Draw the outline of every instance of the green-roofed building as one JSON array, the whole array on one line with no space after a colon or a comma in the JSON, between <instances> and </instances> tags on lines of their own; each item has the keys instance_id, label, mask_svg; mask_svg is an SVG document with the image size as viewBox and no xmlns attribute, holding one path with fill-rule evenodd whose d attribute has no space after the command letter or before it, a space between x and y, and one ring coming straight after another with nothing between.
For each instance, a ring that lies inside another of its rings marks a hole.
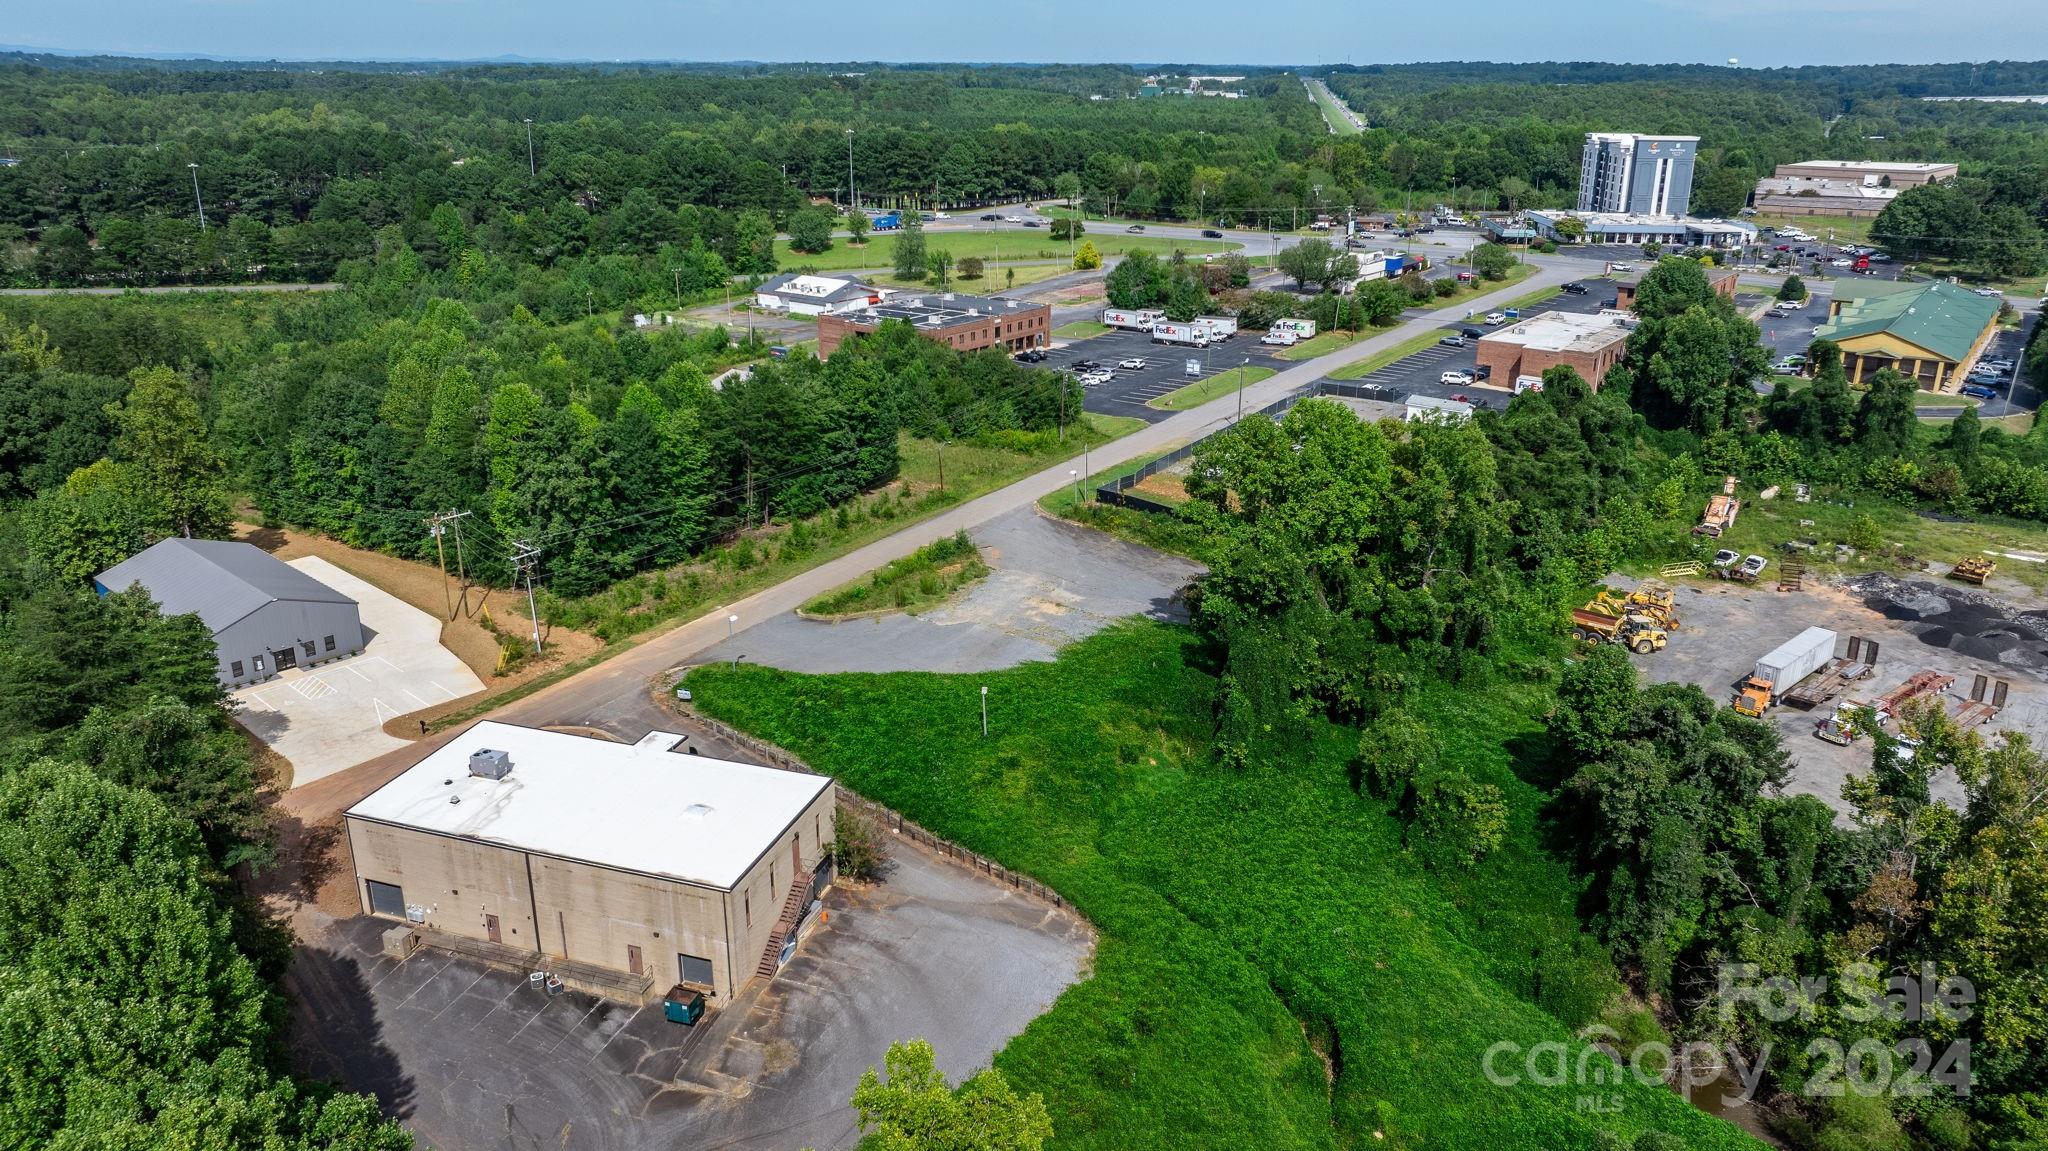
<instances>
[{"instance_id":1,"label":"green-roofed building","mask_svg":"<svg viewBox=\"0 0 2048 1151\"><path fill-rule=\"evenodd\" d=\"M1837 282L1826 323L1817 330L1815 338L1832 340L1842 348L1844 368L1852 383L1862 383L1885 367L1897 370L1928 391L1953 391L1971 368L1995 330L2000 302L1945 282L1907 283L1858 278Z\"/></svg>"}]
</instances>

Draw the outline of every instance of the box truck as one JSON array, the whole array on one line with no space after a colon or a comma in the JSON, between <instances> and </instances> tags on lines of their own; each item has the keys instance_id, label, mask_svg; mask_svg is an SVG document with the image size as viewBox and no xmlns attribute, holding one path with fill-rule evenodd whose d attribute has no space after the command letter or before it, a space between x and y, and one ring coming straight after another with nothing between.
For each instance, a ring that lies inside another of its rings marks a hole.
<instances>
[{"instance_id":1,"label":"box truck","mask_svg":"<svg viewBox=\"0 0 2048 1151\"><path fill-rule=\"evenodd\" d=\"M1290 318L1275 320L1269 327L1269 331L1292 333L1299 339L1309 339L1317 333L1314 321Z\"/></svg>"},{"instance_id":2,"label":"box truck","mask_svg":"<svg viewBox=\"0 0 2048 1151\"><path fill-rule=\"evenodd\" d=\"M1808 676L1832 661L1837 636L1833 631L1819 627L1809 627L1758 660L1751 674L1739 688L1733 706L1739 713L1759 718L1787 692Z\"/></svg>"},{"instance_id":3,"label":"box truck","mask_svg":"<svg viewBox=\"0 0 2048 1151\"><path fill-rule=\"evenodd\" d=\"M1198 323L1179 323L1162 321L1152 327L1153 342L1185 345L1206 348L1210 342L1209 329Z\"/></svg>"},{"instance_id":4,"label":"box truck","mask_svg":"<svg viewBox=\"0 0 2048 1151\"><path fill-rule=\"evenodd\" d=\"M1157 323L1164 318L1163 312L1157 310L1111 309L1103 311L1101 322L1108 327L1128 330L1149 331Z\"/></svg>"},{"instance_id":5,"label":"box truck","mask_svg":"<svg viewBox=\"0 0 2048 1151\"><path fill-rule=\"evenodd\" d=\"M1236 320L1228 317L1198 316L1193 322L1208 329L1212 341L1223 341L1236 334L1238 327Z\"/></svg>"}]
</instances>

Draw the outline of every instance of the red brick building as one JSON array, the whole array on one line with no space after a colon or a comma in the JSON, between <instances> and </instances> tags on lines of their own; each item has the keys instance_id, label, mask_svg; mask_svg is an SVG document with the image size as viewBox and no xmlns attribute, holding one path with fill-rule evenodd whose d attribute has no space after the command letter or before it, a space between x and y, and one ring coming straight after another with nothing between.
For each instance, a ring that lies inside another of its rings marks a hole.
<instances>
[{"instance_id":1,"label":"red brick building","mask_svg":"<svg viewBox=\"0 0 2048 1151\"><path fill-rule=\"evenodd\" d=\"M911 323L920 335L964 352L994 347L1013 353L1047 345L1050 341L1051 307L1011 299L943 293L898 292L861 311L819 316L819 357L829 357L848 336L873 332L886 320L895 319Z\"/></svg>"},{"instance_id":2,"label":"red brick building","mask_svg":"<svg viewBox=\"0 0 2048 1151\"><path fill-rule=\"evenodd\" d=\"M1597 390L1608 370L1621 359L1634 321L1614 311L1590 315L1547 311L1484 335L1478 342L1477 364L1492 369L1486 385L1511 390L1520 376L1540 377L1546 369L1560 365L1570 365Z\"/></svg>"},{"instance_id":3,"label":"red brick building","mask_svg":"<svg viewBox=\"0 0 2048 1151\"><path fill-rule=\"evenodd\" d=\"M1731 268L1709 266L1704 268L1710 289L1732 303L1736 294L1738 276L1736 270ZM1616 308L1627 311L1634 311L1637 287L1647 270L1616 275Z\"/></svg>"}]
</instances>

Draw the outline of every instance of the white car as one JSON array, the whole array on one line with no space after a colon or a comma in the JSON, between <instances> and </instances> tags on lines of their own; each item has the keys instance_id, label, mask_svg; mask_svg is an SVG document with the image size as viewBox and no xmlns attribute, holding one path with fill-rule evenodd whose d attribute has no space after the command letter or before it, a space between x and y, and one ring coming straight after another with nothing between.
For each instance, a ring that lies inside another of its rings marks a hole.
<instances>
[{"instance_id":1,"label":"white car","mask_svg":"<svg viewBox=\"0 0 2048 1151\"><path fill-rule=\"evenodd\" d=\"M1292 333L1281 331L1269 332L1261 338L1261 344L1281 346L1293 346L1297 341L1297 337Z\"/></svg>"},{"instance_id":2,"label":"white car","mask_svg":"<svg viewBox=\"0 0 2048 1151\"><path fill-rule=\"evenodd\" d=\"M1868 253L1868 258L1873 262L1889 262L1892 258L1887 254L1880 251L1873 251Z\"/></svg>"},{"instance_id":3,"label":"white car","mask_svg":"<svg viewBox=\"0 0 2048 1151\"><path fill-rule=\"evenodd\" d=\"M1020 223L1024 222L1024 217L1016 215L1005 215L1002 222L1015 223Z\"/></svg>"},{"instance_id":4,"label":"white car","mask_svg":"<svg viewBox=\"0 0 2048 1151\"><path fill-rule=\"evenodd\" d=\"M1610 265L1610 270L1616 272L1631 272L1636 270L1634 264L1622 262L1618 262Z\"/></svg>"},{"instance_id":5,"label":"white car","mask_svg":"<svg viewBox=\"0 0 2048 1151\"><path fill-rule=\"evenodd\" d=\"M1793 300L1782 300L1777 302L1776 307L1787 309L1796 310L1805 308L1811 302L1811 296Z\"/></svg>"},{"instance_id":6,"label":"white car","mask_svg":"<svg viewBox=\"0 0 2048 1151\"><path fill-rule=\"evenodd\" d=\"M1489 325L1499 325L1506 322L1507 316L1501 312L1493 312L1487 314L1484 318L1485 323Z\"/></svg>"},{"instance_id":7,"label":"white car","mask_svg":"<svg viewBox=\"0 0 2048 1151\"><path fill-rule=\"evenodd\" d=\"M1983 297L2001 299L2003 298L2004 293L1997 289L1987 287L1974 290L1976 294Z\"/></svg>"},{"instance_id":8,"label":"white car","mask_svg":"<svg viewBox=\"0 0 2048 1151\"><path fill-rule=\"evenodd\" d=\"M1715 554L1712 560L1713 566L1717 568L1727 568L1735 564L1740 558L1740 553L1727 549L1719 549Z\"/></svg>"},{"instance_id":9,"label":"white car","mask_svg":"<svg viewBox=\"0 0 2048 1151\"><path fill-rule=\"evenodd\" d=\"M1830 266L1838 268L1849 268L1854 266L1852 260L1845 258L1837 258L1830 261Z\"/></svg>"},{"instance_id":10,"label":"white car","mask_svg":"<svg viewBox=\"0 0 2048 1151\"><path fill-rule=\"evenodd\" d=\"M1118 364L1119 369L1132 370L1140 370L1147 366L1144 359L1136 357L1132 357L1121 360Z\"/></svg>"},{"instance_id":11,"label":"white car","mask_svg":"<svg viewBox=\"0 0 2048 1151\"><path fill-rule=\"evenodd\" d=\"M1739 570L1746 576L1754 578L1760 575L1765 569L1768 562L1766 558L1760 555L1751 554L1742 561Z\"/></svg>"},{"instance_id":12,"label":"white car","mask_svg":"<svg viewBox=\"0 0 2048 1151\"><path fill-rule=\"evenodd\" d=\"M1472 372L1464 370L1449 370L1440 374L1440 384L1451 386L1461 386L1470 385L1476 382L1476 378Z\"/></svg>"},{"instance_id":13,"label":"white car","mask_svg":"<svg viewBox=\"0 0 2048 1151\"><path fill-rule=\"evenodd\" d=\"M1113 374L1105 370L1096 370L1080 375L1079 380L1084 387L1094 386L1108 382L1113 378Z\"/></svg>"}]
</instances>

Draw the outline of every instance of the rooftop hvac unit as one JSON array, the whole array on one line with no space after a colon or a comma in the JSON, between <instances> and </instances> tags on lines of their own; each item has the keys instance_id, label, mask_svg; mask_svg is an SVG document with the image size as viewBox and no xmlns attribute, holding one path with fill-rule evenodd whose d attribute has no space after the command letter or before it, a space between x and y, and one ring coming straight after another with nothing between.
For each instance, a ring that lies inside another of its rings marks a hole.
<instances>
[{"instance_id":1,"label":"rooftop hvac unit","mask_svg":"<svg viewBox=\"0 0 2048 1151\"><path fill-rule=\"evenodd\" d=\"M507 776L513 767L507 751L491 749L480 749L473 752L469 759L469 770L471 775L500 781Z\"/></svg>"}]
</instances>

